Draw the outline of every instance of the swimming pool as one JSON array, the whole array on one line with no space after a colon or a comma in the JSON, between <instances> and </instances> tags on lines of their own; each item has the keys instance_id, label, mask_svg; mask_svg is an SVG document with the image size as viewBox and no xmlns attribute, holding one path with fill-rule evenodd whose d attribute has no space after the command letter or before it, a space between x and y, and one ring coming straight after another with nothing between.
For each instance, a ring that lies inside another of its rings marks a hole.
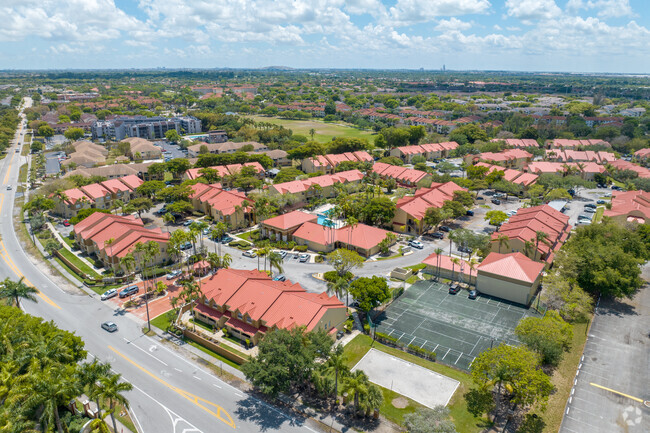
<instances>
[{"instance_id":1,"label":"swimming pool","mask_svg":"<svg viewBox=\"0 0 650 433\"><path fill-rule=\"evenodd\" d=\"M318 216L317 223L320 225L331 225L332 221L333 220L329 219L327 215L321 214L316 215Z\"/></svg>"}]
</instances>

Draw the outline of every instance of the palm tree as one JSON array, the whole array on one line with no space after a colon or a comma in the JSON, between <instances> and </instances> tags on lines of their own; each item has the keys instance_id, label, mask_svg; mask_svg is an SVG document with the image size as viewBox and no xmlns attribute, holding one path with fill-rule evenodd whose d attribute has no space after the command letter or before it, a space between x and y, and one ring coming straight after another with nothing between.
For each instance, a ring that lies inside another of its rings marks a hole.
<instances>
[{"instance_id":1,"label":"palm tree","mask_svg":"<svg viewBox=\"0 0 650 433\"><path fill-rule=\"evenodd\" d=\"M331 353L326 363L326 367L329 371L333 371L335 376L334 389L334 400L336 400L338 393L338 385L339 375L345 376L349 373L349 369L345 361L344 351L342 345L337 345Z\"/></svg>"},{"instance_id":2,"label":"palm tree","mask_svg":"<svg viewBox=\"0 0 650 433\"><path fill-rule=\"evenodd\" d=\"M77 376L81 385L88 396L91 400L94 400L98 411L98 418L101 414L101 408L99 399L101 391L101 386L99 381L110 373L111 368L110 364L100 362L96 359L91 363L85 363L80 365L80 367L77 371Z\"/></svg>"},{"instance_id":3,"label":"palm tree","mask_svg":"<svg viewBox=\"0 0 650 433\"><path fill-rule=\"evenodd\" d=\"M179 295L183 302L190 305L191 316L194 316L194 303L202 294L197 284L193 278L185 279L181 284L183 289ZM196 329L196 325L194 322L194 330Z\"/></svg>"},{"instance_id":4,"label":"palm tree","mask_svg":"<svg viewBox=\"0 0 650 433\"><path fill-rule=\"evenodd\" d=\"M121 374L117 373L108 375L101 379L100 378L101 389L100 398L109 400L109 406L114 432L117 432L117 428L114 413L117 402L126 408L130 407L128 401L122 394L123 392L132 390L133 386L127 382L120 382Z\"/></svg>"},{"instance_id":5,"label":"palm tree","mask_svg":"<svg viewBox=\"0 0 650 433\"><path fill-rule=\"evenodd\" d=\"M369 381L368 377L364 372L360 370L356 370L347 377L344 383L343 390L349 394L353 395L354 399L354 410L355 414L357 414L359 406L360 397L366 394L368 389Z\"/></svg>"},{"instance_id":6,"label":"palm tree","mask_svg":"<svg viewBox=\"0 0 650 433\"><path fill-rule=\"evenodd\" d=\"M207 260L210 265L211 270L213 271L219 269L221 266L221 257L216 253L208 253L207 256Z\"/></svg>"},{"instance_id":7,"label":"palm tree","mask_svg":"<svg viewBox=\"0 0 650 433\"><path fill-rule=\"evenodd\" d=\"M538 246L540 242L548 246L550 245L549 239L548 241L549 236L548 234L542 231L536 231L535 238L535 253L533 259L537 261L537 253L539 250ZM541 253L540 252L540 261L542 257Z\"/></svg>"},{"instance_id":8,"label":"palm tree","mask_svg":"<svg viewBox=\"0 0 650 433\"><path fill-rule=\"evenodd\" d=\"M497 238L496 237L496 241L498 241L498 252L500 253L502 245L508 248L510 247L509 241L509 237L507 235L503 234L499 234Z\"/></svg>"},{"instance_id":9,"label":"palm tree","mask_svg":"<svg viewBox=\"0 0 650 433\"><path fill-rule=\"evenodd\" d=\"M455 265L459 265L460 264L460 260L457 258L453 257L451 258L452 266L452 281L454 280L455 272Z\"/></svg>"},{"instance_id":10,"label":"palm tree","mask_svg":"<svg viewBox=\"0 0 650 433\"><path fill-rule=\"evenodd\" d=\"M216 245L215 243L215 253L216 251L217 246L216 244L218 244L219 250L219 254L221 254L221 244L220 240L225 234L227 230L227 226L226 224L222 222L218 222L213 228L211 235L215 239Z\"/></svg>"},{"instance_id":11,"label":"palm tree","mask_svg":"<svg viewBox=\"0 0 650 433\"><path fill-rule=\"evenodd\" d=\"M314 140L314 136L316 132L314 128L311 128L309 131L309 134L311 137L312 142Z\"/></svg>"},{"instance_id":12,"label":"palm tree","mask_svg":"<svg viewBox=\"0 0 650 433\"><path fill-rule=\"evenodd\" d=\"M100 416L98 413L98 417L91 421L89 425L90 429L90 433L111 433L111 432L105 420L105 418L113 413L109 411Z\"/></svg>"},{"instance_id":13,"label":"palm tree","mask_svg":"<svg viewBox=\"0 0 650 433\"><path fill-rule=\"evenodd\" d=\"M279 274L283 272L283 259L279 252L274 251L270 253L268 257L269 261L269 267L272 273L274 266L277 270Z\"/></svg>"},{"instance_id":14,"label":"palm tree","mask_svg":"<svg viewBox=\"0 0 650 433\"><path fill-rule=\"evenodd\" d=\"M124 203L122 200L118 199L113 202L112 209L113 211L119 209L123 209L124 205Z\"/></svg>"},{"instance_id":15,"label":"palm tree","mask_svg":"<svg viewBox=\"0 0 650 433\"><path fill-rule=\"evenodd\" d=\"M166 212L162 217L163 222L164 222L167 227L169 233L169 224L173 222L175 222L175 218L171 212Z\"/></svg>"},{"instance_id":16,"label":"palm tree","mask_svg":"<svg viewBox=\"0 0 650 433\"><path fill-rule=\"evenodd\" d=\"M26 285L24 282L24 276L17 281L13 281L7 278L1 283L0 290L0 299L6 299L7 306L14 304L20 309L20 300L24 299L37 302L37 298L33 295L40 292L35 287Z\"/></svg>"},{"instance_id":17,"label":"palm tree","mask_svg":"<svg viewBox=\"0 0 650 433\"><path fill-rule=\"evenodd\" d=\"M120 259L120 263L121 267L125 269L127 275L129 275L134 271L135 267L135 259L131 251L125 255L125 256Z\"/></svg>"},{"instance_id":18,"label":"palm tree","mask_svg":"<svg viewBox=\"0 0 650 433\"><path fill-rule=\"evenodd\" d=\"M437 278L439 282L440 276L440 268L441 256L443 252L443 249L439 247L437 248L436 248L434 252L436 253L437 257Z\"/></svg>"},{"instance_id":19,"label":"palm tree","mask_svg":"<svg viewBox=\"0 0 650 433\"><path fill-rule=\"evenodd\" d=\"M347 278L340 277L334 282L328 283L327 287L327 291L328 295L334 294L340 299L345 293L346 299L346 308L348 305L348 288L350 283Z\"/></svg>"},{"instance_id":20,"label":"palm tree","mask_svg":"<svg viewBox=\"0 0 650 433\"><path fill-rule=\"evenodd\" d=\"M60 365L53 365L40 373L32 372L33 374L30 392L25 403L25 407L42 407L41 415L39 420L43 423L46 432L53 426L56 426L58 433L63 433L62 423L61 422L58 409L60 405L68 404L73 397L79 393L78 385L75 381L70 379L73 375L71 370L73 367L64 368Z\"/></svg>"},{"instance_id":21,"label":"palm tree","mask_svg":"<svg viewBox=\"0 0 650 433\"><path fill-rule=\"evenodd\" d=\"M523 250L525 255L530 258L531 253L533 252L534 244L532 241L525 241Z\"/></svg>"},{"instance_id":22,"label":"palm tree","mask_svg":"<svg viewBox=\"0 0 650 433\"><path fill-rule=\"evenodd\" d=\"M260 256L264 256L264 271L266 271L267 256L268 256L271 250L269 246L263 246L265 247L258 248L257 252L258 258L258 271L259 269L259 258Z\"/></svg>"},{"instance_id":23,"label":"palm tree","mask_svg":"<svg viewBox=\"0 0 650 433\"><path fill-rule=\"evenodd\" d=\"M231 255L227 253L226 253L221 256L221 267L224 268L229 268L232 263L233 259Z\"/></svg>"},{"instance_id":24,"label":"palm tree","mask_svg":"<svg viewBox=\"0 0 650 433\"><path fill-rule=\"evenodd\" d=\"M471 284L471 280L472 272L475 268L478 263L478 262L475 258L471 258L468 263L470 271L469 272L469 284ZM477 288L477 284L475 284L476 289Z\"/></svg>"}]
</instances>

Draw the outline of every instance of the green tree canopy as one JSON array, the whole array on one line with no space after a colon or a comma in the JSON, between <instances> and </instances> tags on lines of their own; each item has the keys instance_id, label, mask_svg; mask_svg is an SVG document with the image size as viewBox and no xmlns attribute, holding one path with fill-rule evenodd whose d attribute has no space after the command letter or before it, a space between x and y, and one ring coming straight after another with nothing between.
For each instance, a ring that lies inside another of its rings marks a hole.
<instances>
[{"instance_id":1,"label":"green tree canopy","mask_svg":"<svg viewBox=\"0 0 650 433\"><path fill-rule=\"evenodd\" d=\"M532 317L528 317L521 320L515 329L515 333L521 342L522 342L532 350L540 354L542 358L542 363L550 365L557 366L562 358L563 351L569 349L572 341L573 336L572 327L562 319L557 311L549 310L543 318Z\"/></svg>"},{"instance_id":2,"label":"green tree canopy","mask_svg":"<svg viewBox=\"0 0 650 433\"><path fill-rule=\"evenodd\" d=\"M377 307L390 298L390 289L385 278L375 276L369 277L362 277L355 280L350 284L348 291L359 303L359 307L362 311L367 312Z\"/></svg>"},{"instance_id":3,"label":"green tree canopy","mask_svg":"<svg viewBox=\"0 0 650 433\"><path fill-rule=\"evenodd\" d=\"M364 260L357 252L345 249L337 249L327 255L327 260L340 277L344 277L354 269L363 267Z\"/></svg>"}]
</instances>

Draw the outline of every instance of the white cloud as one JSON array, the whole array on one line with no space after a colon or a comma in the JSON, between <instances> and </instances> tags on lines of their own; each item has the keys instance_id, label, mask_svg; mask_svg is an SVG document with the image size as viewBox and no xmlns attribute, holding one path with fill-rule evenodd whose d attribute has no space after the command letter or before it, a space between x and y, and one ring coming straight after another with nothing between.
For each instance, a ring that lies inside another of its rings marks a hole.
<instances>
[{"instance_id":1,"label":"white cloud","mask_svg":"<svg viewBox=\"0 0 650 433\"><path fill-rule=\"evenodd\" d=\"M588 1L586 5L589 8L593 8L598 10L598 16L605 18L613 17L632 16L633 12L628 0L597 0L593 1Z\"/></svg>"},{"instance_id":2,"label":"white cloud","mask_svg":"<svg viewBox=\"0 0 650 433\"><path fill-rule=\"evenodd\" d=\"M527 24L532 24L532 21L547 20L558 16L562 12L556 4L554 0L507 0L505 4L507 11L507 15L521 20Z\"/></svg>"},{"instance_id":3,"label":"white cloud","mask_svg":"<svg viewBox=\"0 0 650 433\"><path fill-rule=\"evenodd\" d=\"M390 20L396 25L402 26L422 22L426 22L442 16L456 16L470 14L479 14L486 13L489 9L491 5L488 0L397 0L395 6L390 8Z\"/></svg>"},{"instance_id":4,"label":"white cloud","mask_svg":"<svg viewBox=\"0 0 650 433\"><path fill-rule=\"evenodd\" d=\"M493 29L497 31L501 31L502 29L502 27L500 25L496 24L493 27Z\"/></svg>"},{"instance_id":5,"label":"white cloud","mask_svg":"<svg viewBox=\"0 0 650 433\"><path fill-rule=\"evenodd\" d=\"M472 23L462 21L454 17L453 17L448 20L442 20L438 21L438 23L434 28L435 30L443 32L448 31L459 31L466 30L472 27Z\"/></svg>"}]
</instances>

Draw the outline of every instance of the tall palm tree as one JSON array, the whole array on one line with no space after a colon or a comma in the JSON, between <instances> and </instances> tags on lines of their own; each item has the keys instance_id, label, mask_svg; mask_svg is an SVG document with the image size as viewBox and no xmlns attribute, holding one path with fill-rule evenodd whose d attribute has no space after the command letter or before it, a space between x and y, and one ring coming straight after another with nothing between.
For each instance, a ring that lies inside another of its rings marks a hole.
<instances>
[{"instance_id":1,"label":"tall palm tree","mask_svg":"<svg viewBox=\"0 0 650 433\"><path fill-rule=\"evenodd\" d=\"M229 268L232 263L233 259L231 255L227 253L226 253L221 256L221 267L224 268Z\"/></svg>"},{"instance_id":2,"label":"tall palm tree","mask_svg":"<svg viewBox=\"0 0 650 433\"><path fill-rule=\"evenodd\" d=\"M468 263L469 265L469 284L471 284L471 280L472 272L475 268L478 263L478 262L475 258L471 258ZM478 279L476 279L476 281L475 288L477 285Z\"/></svg>"},{"instance_id":3,"label":"tall palm tree","mask_svg":"<svg viewBox=\"0 0 650 433\"><path fill-rule=\"evenodd\" d=\"M68 404L73 397L79 393L78 383L74 380L70 380L73 375L71 371L73 367L64 368L60 365L54 365L39 373L34 372L29 396L25 402L25 407L41 407L42 411L39 419L45 427L45 431L49 431L51 427L56 426L58 433L63 433L63 429L58 410L59 406Z\"/></svg>"},{"instance_id":4,"label":"tall palm tree","mask_svg":"<svg viewBox=\"0 0 650 433\"><path fill-rule=\"evenodd\" d=\"M441 256L443 252L443 249L439 247L434 250L435 254L436 252L437 258L436 256L437 262L437 278L439 282L440 276L440 272Z\"/></svg>"},{"instance_id":5,"label":"tall palm tree","mask_svg":"<svg viewBox=\"0 0 650 433\"><path fill-rule=\"evenodd\" d=\"M329 371L333 371L335 376L334 391L334 400L336 400L338 393L338 389L339 375L345 376L349 373L349 369L345 360L344 351L342 345L336 345L336 346L331 353L326 363L326 367Z\"/></svg>"},{"instance_id":6,"label":"tall palm tree","mask_svg":"<svg viewBox=\"0 0 650 433\"><path fill-rule=\"evenodd\" d=\"M327 284L327 292L329 295L334 294L340 299L345 293L346 301L346 308L348 305L348 289L350 283L347 278L339 277L335 282L331 282Z\"/></svg>"},{"instance_id":7,"label":"tall palm tree","mask_svg":"<svg viewBox=\"0 0 650 433\"><path fill-rule=\"evenodd\" d=\"M537 261L537 253L539 250L539 244L540 242L548 246L550 245L549 239L548 241L549 236L548 234L542 231L536 231L535 238L535 252L533 259ZM541 259L541 252L540 254L540 261Z\"/></svg>"},{"instance_id":8,"label":"tall palm tree","mask_svg":"<svg viewBox=\"0 0 650 433\"><path fill-rule=\"evenodd\" d=\"M80 383L86 393L91 400L94 400L97 406L98 416L101 415L101 407L99 397L100 399L101 387L100 380L110 374L111 367L110 364L101 362L96 359L91 363L85 363L81 364L77 371L77 376Z\"/></svg>"},{"instance_id":9,"label":"tall palm tree","mask_svg":"<svg viewBox=\"0 0 650 433\"><path fill-rule=\"evenodd\" d=\"M525 255L530 258L531 254L533 251L535 244L531 241L525 241L523 250L524 254Z\"/></svg>"},{"instance_id":10,"label":"tall palm tree","mask_svg":"<svg viewBox=\"0 0 650 433\"><path fill-rule=\"evenodd\" d=\"M268 256L269 263L269 267L272 273L274 266L278 272L278 273L282 273L283 271L283 262L284 260L280 254L279 252L273 251Z\"/></svg>"},{"instance_id":11,"label":"tall palm tree","mask_svg":"<svg viewBox=\"0 0 650 433\"><path fill-rule=\"evenodd\" d=\"M125 256L120 259L120 263L121 267L125 270L127 275L131 274L134 271L135 267L135 259L131 251L125 255Z\"/></svg>"},{"instance_id":12,"label":"tall palm tree","mask_svg":"<svg viewBox=\"0 0 650 433\"><path fill-rule=\"evenodd\" d=\"M121 374L117 373L108 375L100 379L101 389L100 399L109 400L109 406L114 432L117 432L117 428L114 413L117 402L126 408L130 407L127 399L123 394L124 392L132 390L133 386L127 382L120 382Z\"/></svg>"},{"instance_id":13,"label":"tall palm tree","mask_svg":"<svg viewBox=\"0 0 650 433\"><path fill-rule=\"evenodd\" d=\"M199 288L196 282L193 278L185 279L181 284L184 289L180 292L179 297L183 300L184 304L189 304L190 306L191 316L194 316L194 304L196 300L200 297L202 293ZM196 325L194 322L194 330L196 329Z\"/></svg>"},{"instance_id":14,"label":"tall palm tree","mask_svg":"<svg viewBox=\"0 0 650 433\"><path fill-rule=\"evenodd\" d=\"M499 234L497 238L496 237L496 241L498 241L498 252L500 253L502 245L503 246L507 247L505 248L510 248L509 239L508 235L503 234Z\"/></svg>"},{"instance_id":15,"label":"tall palm tree","mask_svg":"<svg viewBox=\"0 0 650 433\"><path fill-rule=\"evenodd\" d=\"M164 222L167 227L169 233L169 224L173 222L175 222L175 218L171 212L166 212L162 217L163 222Z\"/></svg>"},{"instance_id":16,"label":"tall palm tree","mask_svg":"<svg viewBox=\"0 0 650 433\"><path fill-rule=\"evenodd\" d=\"M34 295L39 292L35 287L27 285L23 282L25 277L23 276L17 281L13 281L7 278L1 283L0 290L0 299L6 299L7 306L14 304L20 309L20 300L24 299L37 302L37 298Z\"/></svg>"},{"instance_id":17,"label":"tall palm tree","mask_svg":"<svg viewBox=\"0 0 650 433\"><path fill-rule=\"evenodd\" d=\"M216 253L208 253L207 256L207 261L210 265L211 270L213 271L218 270L221 266L221 257Z\"/></svg>"},{"instance_id":18,"label":"tall palm tree","mask_svg":"<svg viewBox=\"0 0 650 433\"><path fill-rule=\"evenodd\" d=\"M459 265L460 264L460 260L457 258L453 257L451 258L452 266L452 281L454 280L455 274L455 265Z\"/></svg>"},{"instance_id":19,"label":"tall palm tree","mask_svg":"<svg viewBox=\"0 0 650 433\"><path fill-rule=\"evenodd\" d=\"M221 244L220 240L225 234L227 230L227 226L226 224L222 222L218 222L213 228L211 235L215 240L216 244L215 245L215 251L216 253L217 243L219 250L219 254L221 254Z\"/></svg>"},{"instance_id":20,"label":"tall palm tree","mask_svg":"<svg viewBox=\"0 0 650 433\"><path fill-rule=\"evenodd\" d=\"M267 260L268 256L271 251L270 247L266 246L263 247L259 248L258 248L257 252L258 258L258 271L259 269L259 257L263 255L264 265L264 271L266 271L267 264Z\"/></svg>"},{"instance_id":21,"label":"tall palm tree","mask_svg":"<svg viewBox=\"0 0 650 433\"><path fill-rule=\"evenodd\" d=\"M366 394L368 390L369 380L367 376L364 372L360 370L356 370L348 376L345 380L343 389L349 394L347 395L353 395L354 401L354 411L356 415L359 407L359 403L361 396Z\"/></svg>"}]
</instances>

